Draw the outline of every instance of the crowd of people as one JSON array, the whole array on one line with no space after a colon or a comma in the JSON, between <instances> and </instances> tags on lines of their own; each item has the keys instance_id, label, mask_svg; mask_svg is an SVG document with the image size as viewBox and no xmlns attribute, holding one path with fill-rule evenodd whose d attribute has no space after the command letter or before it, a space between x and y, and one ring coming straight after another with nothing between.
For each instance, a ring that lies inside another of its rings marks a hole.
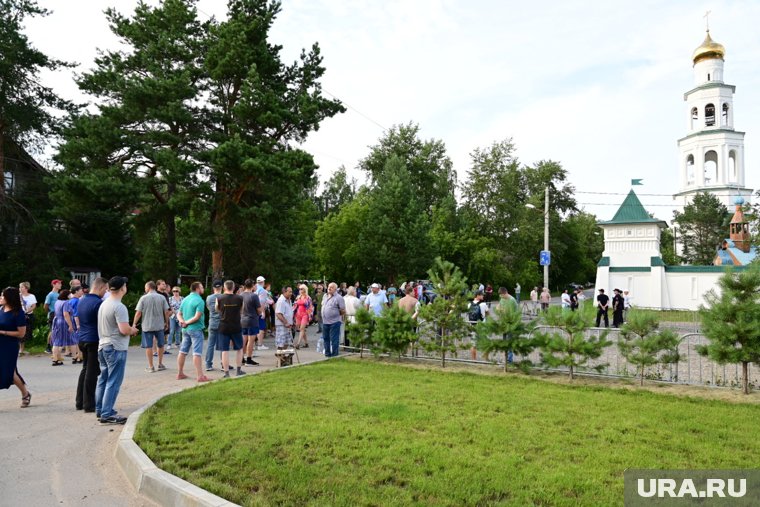
<instances>
[{"instance_id":1,"label":"crowd of people","mask_svg":"<svg viewBox=\"0 0 760 507\"><path fill-rule=\"evenodd\" d=\"M341 331L355 320L360 307L379 317L385 308L397 305L416 319L422 305L431 303L436 295L424 281L402 283L399 288L372 283L366 293L358 282L350 286L344 283L301 282L295 288L286 285L276 294L263 276L241 282L214 280L209 295L204 298L205 288L201 282L193 282L185 296L179 286L170 287L164 280L147 281L130 320L128 307L121 301L127 292L128 278L117 276L107 280L97 277L90 286L74 278L64 290L62 280L53 280L44 304L50 330L48 345L52 366L61 366L68 356L73 364L82 364L76 390L75 409L96 415L102 424L123 424L126 420L113 409L123 378L130 338L139 333L146 360L145 372L166 371L165 357L177 353L177 380L185 380L191 372L199 383L211 380L205 373L215 370L214 354L219 351L222 377L245 375L244 367L257 365L255 351L268 350L263 340L273 336L276 350L309 348L307 327L318 325L317 351L328 357L339 356ZM23 351L23 343L31 337L37 300L26 281L17 288L9 287L2 292L0 322L0 389L18 386L22 396L22 407L30 406L31 394L17 368L17 359ZM466 318L472 323L484 320L491 314L490 303L494 292L491 286L476 285ZM628 294L616 289L612 302L614 327L623 323L623 310L631 306ZM533 315L548 308L551 298L550 290L534 287L529 295ZM498 289L498 304L518 309L520 288L517 284L514 298L504 286ZM561 305L575 311L584 298L582 289L561 294ZM609 298L599 290L597 327L602 317L608 327ZM345 332L342 345L351 346ZM191 365L186 365L187 356L192 356Z\"/></svg>"}]
</instances>

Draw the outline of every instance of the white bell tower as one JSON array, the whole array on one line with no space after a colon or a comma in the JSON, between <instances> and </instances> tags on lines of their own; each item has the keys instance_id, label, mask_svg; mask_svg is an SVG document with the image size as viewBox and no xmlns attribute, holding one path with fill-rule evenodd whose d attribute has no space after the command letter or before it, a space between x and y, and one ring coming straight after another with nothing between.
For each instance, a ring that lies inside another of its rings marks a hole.
<instances>
[{"instance_id":1,"label":"white bell tower","mask_svg":"<svg viewBox=\"0 0 760 507\"><path fill-rule=\"evenodd\" d=\"M734 118L733 97L736 87L723 82L725 48L711 39L708 27L704 42L693 52L694 87L683 95L687 106L687 135L678 140L680 189L673 198L683 205L688 204L697 192L708 192L716 196L730 209L736 197L741 195L748 203L753 190L745 187L744 152L744 132L734 130Z\"/></svg>"}]
</instances>

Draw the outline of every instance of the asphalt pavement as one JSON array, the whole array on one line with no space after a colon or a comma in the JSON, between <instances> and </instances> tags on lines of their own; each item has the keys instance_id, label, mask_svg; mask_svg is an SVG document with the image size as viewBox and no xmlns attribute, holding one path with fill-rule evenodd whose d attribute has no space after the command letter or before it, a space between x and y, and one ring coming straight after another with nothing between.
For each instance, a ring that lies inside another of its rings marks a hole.
<instances>
[{"instance_id":1,"label":"asphalt pavement","mask_svg":"<svg viewBox=\"0 0 760 507\"><path fill-rule=\"evenodd\" d=\"M82 365L72 365L68 358L63 366L52 367L48 355L20 357L18 367L32 394L31 407L20 409L21 396L16 386L0 391L0 446L5 464L0 471L0 506L49 506L58 505L111 507L155 505L138 495L127 481L114 457L116 442L122 426L101 425L93 414L75 410L74 402L77 382ZM147 363L143 350L133 346L129 351L124 381L115 407L119 414L125 416L158 396L196 386L191 360L186 360L185 373L191 377L177 382L176 350L164 358L167 371L148 373L144 371ZM248 374L274 368L274 340L269 338L264 342L271 350L258 351L256 359L262 365L244 367ZM301 363L324 359L315 352L317 326L311 326L309 336L310 348L298 351ZM215 358L215 371L205 373L214 380L221 377L218 352Z\"/></svg>"}]
</instances>

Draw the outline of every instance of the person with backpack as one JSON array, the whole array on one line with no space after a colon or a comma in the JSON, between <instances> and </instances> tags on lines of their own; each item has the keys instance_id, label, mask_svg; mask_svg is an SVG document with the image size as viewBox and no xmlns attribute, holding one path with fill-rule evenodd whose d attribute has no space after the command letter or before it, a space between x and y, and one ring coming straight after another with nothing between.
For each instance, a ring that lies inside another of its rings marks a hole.
<instances>
[{"instance_id":1,"label":"person with backpack","mask_svg":"<svg viewBox=\"0 0 760 507\"><path fill-rule=\"evenodd\" d=\"M474 300L470 304L468 311L468 320L473 327L479 322L485 320L489 313L489 309L487 303L484 302L484 292L479 290L475 292ZM470 352L472 361L477 359L476 338L473 330Z\"/></svg>"}]
</instances>

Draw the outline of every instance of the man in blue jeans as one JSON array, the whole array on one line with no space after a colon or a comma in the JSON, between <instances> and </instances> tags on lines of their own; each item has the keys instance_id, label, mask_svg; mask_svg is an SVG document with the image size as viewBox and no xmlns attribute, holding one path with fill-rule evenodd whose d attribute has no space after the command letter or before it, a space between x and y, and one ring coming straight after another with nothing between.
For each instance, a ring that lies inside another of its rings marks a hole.
<instances>
[{"instance_id":1,"label":"man in blue jeans","mask_svg":"<svg viewBox=\"0 0 760 507\"><path fill-rule=\"evenodd\" d=\"M337 291L337 283L331 282L328 286L327 294L323 298L321 306L321 315L325 352L325 357L334 357L339 355L339 342L342 319L345 314L345 303L343 298Z\"/></svg>"},{"instance_id":2,"label":"man in blue jeans","mask_svg":"<svg viewBox=\"0 0 760 507\"><path fill-rule=\"evenodd\" d=\"M211 380L202 373L202 357L204 334L205 303L201 296L204 292L204 286L199 282L193 282L190 287L190 294L183 301L177 315L182 331L183 338L177 360L178 368L177 380L189 378L184 373L185 358L189 354L192 347L193 365L196 372L197 382L207 382Z\"/></svg>"},{"instance_id":3,"label":"man in blue jeans","mask_svg":"<svg viewBox=\"0 0 760 507\"><path fill-rule=\"evenodd\" d=\"M207 349L205 357L206 371L213 371L213 358L218 339L219 331L218 333L220 318L219 313L216 308L216 301L222 292L223 282L220 280L215 280L212 285L213 289L213 293L206 298L206 307L209 312L208 339Z\"/></svg>"},{"instance_id":4,"label":"man in blue jeans","mask_svg":"<svg viewBox=\"0 0 760 507\"><path fill-rule=\"evenodd\" d=\"M98 310L98 331L99 337L98 356L101 372L97 384L95 396L95 410L101 424L122 424L126 423L126 417L119 416L114 409L114 405L122 384L126 362L130 336L136 335L139 331L134 327L130 326L127 308L122 302L122 298L127 292L127 277L116 276L108 280L109 296L100 306Z\"/></svg>"}]
</instances>

